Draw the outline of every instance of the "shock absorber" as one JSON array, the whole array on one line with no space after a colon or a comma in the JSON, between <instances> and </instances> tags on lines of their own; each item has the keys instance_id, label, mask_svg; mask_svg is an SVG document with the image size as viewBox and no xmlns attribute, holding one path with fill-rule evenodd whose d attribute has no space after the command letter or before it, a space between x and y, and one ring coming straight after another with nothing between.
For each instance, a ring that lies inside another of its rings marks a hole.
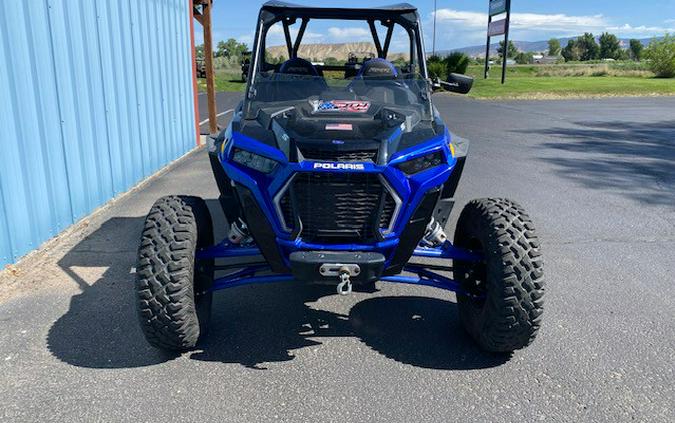
<instances>
[{"instance_id":1,"label":"shock absorber","mask_svg":"<svg viewBox=\"0 0 675 423\"><path fill-rule=\"evenodd\" d=\"M229 240L231 244L242 245L246 245L252 243L253 239L251 235L245 222L240 218L233 222L232 222L228 236L228 240Z\"/></svg>"},{"instance_id":2,"label":"shock absorber","mask_svg":"<svg viewBox=\"0 0 675 423\"><path fill-rule=\"evenodd\" d=\"M441 224L432 217L426 229L425 234L423 238L420 242L421 245L425 247L436 247L443 244L448 239Z\"/></svg>"}]
</instances>

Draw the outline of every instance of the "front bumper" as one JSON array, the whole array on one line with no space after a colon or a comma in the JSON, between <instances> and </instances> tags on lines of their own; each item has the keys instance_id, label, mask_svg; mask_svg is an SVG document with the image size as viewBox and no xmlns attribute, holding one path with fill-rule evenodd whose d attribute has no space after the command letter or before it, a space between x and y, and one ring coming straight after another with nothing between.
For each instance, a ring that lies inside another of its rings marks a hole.
<instances>
[{"instance_id":1,"label":"front bumper","mask_svg":"<svg viewBox=\"0 0 675 423\"><path fill-rule=\"evenodd\" d=\"M219 150L218 159L227 176L233 183L245 219L258 247L274 272L287 273L297 265L291 260L291 254L298 251L372 252L384 256L384 264L378 274L395 274L400 272L422 237L441 194L442 187L453 173L457 160L450 152L447 142L447 136L440 136L412 149L403 151L392 156L386 166L373 163L360 163L359 170L316 167L317 161L305 160L298 162L290 162L282 152L245 136L235 133L225 147ZM366 242L327 243L303 237L302 230L289 227L279 206L279 201L293 179L300 174L369 174L381 181L384 186L393 193L397 203L395 217L391 219L385 230ZM278 161L280 165L271 173L266 175L230 161L231 151L235 146ZM406 175L398 169L397 164L432 151L443 151L448 163L411 175Z\"/></svg>"},{"instance_id":2,"label":"front bumper","mask_svg":"<svg viewBox=\"0 0 675 423\"><path fill-rule=\"evenodd\" d=\"M291 271L294 277L301 281L316 282L330 284L335 284L336 279L336 275L325 271L328 268L352 265L356 265L355 270L352 270L350 277L352 282L357 285L372 283L379 279L383 272L385 264L385 257L381 253L371 252L351 252L329 251L297 251L290 254Z\"/></svg>"}]
</instances>

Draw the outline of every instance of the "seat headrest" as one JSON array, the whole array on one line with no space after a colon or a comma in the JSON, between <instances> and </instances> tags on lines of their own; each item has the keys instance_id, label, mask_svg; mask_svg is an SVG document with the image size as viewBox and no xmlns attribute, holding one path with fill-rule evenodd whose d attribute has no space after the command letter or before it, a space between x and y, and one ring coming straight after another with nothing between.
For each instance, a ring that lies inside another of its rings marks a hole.
<instances>
[{"instance_id":1,"label":"seat headrest","mask_svg":"<svg viewBox=\"0 0 675 423\"><path fill-rule=\"evenodd\" d=\"M318 71L314 65L308 61L304 59L296 57L286 61L281 64L279 69L279 73L297 75L320 76Z\"/></svg>"},{"instance_id":2,"label":"seat headrest","mask_svg":"<svg viewBox=\"0 0 675 423\"><path fill-rule=\"evenodd\" d=\"M357 77L372 79L394 79L398 77L398 72L393 64L385 59L379 58L374 58L365 62L357 75Z\"/></svg>"}]
</instances>

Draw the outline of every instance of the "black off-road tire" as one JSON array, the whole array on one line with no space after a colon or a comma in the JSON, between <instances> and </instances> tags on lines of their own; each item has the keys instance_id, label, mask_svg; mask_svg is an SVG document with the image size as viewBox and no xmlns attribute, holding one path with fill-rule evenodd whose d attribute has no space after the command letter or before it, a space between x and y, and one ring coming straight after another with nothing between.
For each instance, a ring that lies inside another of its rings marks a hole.
<instances>
[{"instance_id":1,"label":"black off-road tire","mask_svg":"<svg viewBox=\"0 0 675 423\"><path fill-rule=\"evenodd\" d=\"M213 260L194 260L197 249L213 245L213 233L211 217L203 198L187 196L167 196L156 201L146 218L139 249L136 276L137 310L142 330L148 342L157 348L178 351L193 349L201 337L206 334L212 299L210 289L213 279Z\"/></svg>"},{"instance_id":2,"label":"black off-road tire","mask_svg":"<svg viewBox=\"0 0 675 423\"><path fill-rule=\"evenodd\" d=\"M464 290L476 297L458 294L457 298L460 321L467 332L484 350L495 352L509 352L528 346L534 339L540 327L543 312L544 278L540 245L532 222L521 206L511 200L487 198L472 201L465 206L458 220L454 240L457 247L480 251L485 257L479 264L455 261L453 274Z\"/></svg>"}]
</instances>

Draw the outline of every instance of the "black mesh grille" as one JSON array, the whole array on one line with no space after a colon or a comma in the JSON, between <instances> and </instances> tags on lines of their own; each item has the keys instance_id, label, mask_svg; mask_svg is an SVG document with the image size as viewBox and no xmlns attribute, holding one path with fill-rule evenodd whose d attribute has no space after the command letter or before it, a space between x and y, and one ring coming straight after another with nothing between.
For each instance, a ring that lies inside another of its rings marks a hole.
<instances>
[{"instance_id":1,"label":"black mesh grille","mask_svg":"<svg viewBox=\"0 0 675 423\"><path fill-rule=\"evenodd\" d=\"M301 238L308 242L341 243L364 241L371 241L375 236L375 230L374 225L379 224L380 220L376 218L382 196L386 192L377 175L365 173L298 173L295 178L292 186L295 196L295 209L302 223Z\"/></svg>"},{"instance_id":2,"label":"black mesh grille","mask_svg":"<svg viewBox=\"0 0 675 423\"><path fill-rule=\"evenodd\" d=\"M284 194L279 201L279 204L283 218L285 223L288 228L294 228L294 218L292 205L290 193L290 190L287 190Z\"/></svg>"},{"instance_id":3,"label":"black mesh grille","mask_svg":"<svg viewBox=\"0 0 675 423\"><path fill-rule=\"evenodd\" d=\"M330 161L341 162L367 162L369 161L376 162L377 158L377 150L345 151L330 151L312 148L301 148L301 152L304 158L308 160Z\"/></svg>"},{"instance_id":4,"label":"black mesh grille","mask_svg":"<svg viewBox=\"0 0 675 423\"><path fill-rule=\"evenodd\" d=\"M389 226L392 218L395 211L396 205L395 201L391 194L386 190L385 195L384 202L382 211L380 215L379 224L379 229L387 229Z\"/></svg>"}]
</instances>

